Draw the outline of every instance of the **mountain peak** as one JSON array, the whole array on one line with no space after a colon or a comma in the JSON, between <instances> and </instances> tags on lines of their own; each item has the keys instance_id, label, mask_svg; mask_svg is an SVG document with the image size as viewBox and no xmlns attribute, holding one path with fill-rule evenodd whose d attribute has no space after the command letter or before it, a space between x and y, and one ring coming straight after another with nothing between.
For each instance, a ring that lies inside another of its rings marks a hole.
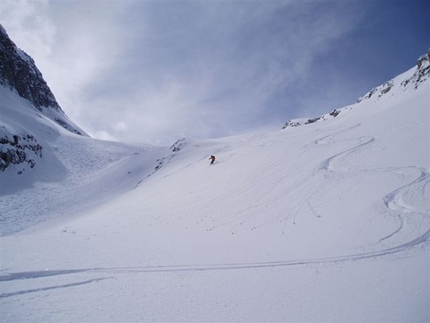
<instances>
[{"instance_id":1,"label":"mountain peak","mask_svg":"<svg viewBox=\"0 0 430 323\"><path fill-rule=\"evenodd\" d=\"M0 24L0 109L1 113L0 128L0 172L23 174L31 172L35 165L39 163L46 152L43 148L48 145L47 140L53 140L54 136L59 134L62 128L74 134L88 136L80 128L70 121L58 103L32 58L19 48L15 44L8 36L5 29ZM48 159L54 157L48 153Z\"/></svg>"},{"instance_id":2,"label":"mountain peak","mask_svg":"<svg viewBox=\"0 0 430 323\"><path fill-rule=\"evenodd\" d=\"M412 87L415 89L417 89L421 83L427 80L430 76L430 48L426 53L418 58L416 65L416 67L405 73L400 76L406 77L401 80L400 84L403 88L407 88ZM367 93L362 97L357 100L357 104L364 100L369 99L372 97L376 97L379 99L387 93L396 85L394 79L374 88ZM410 71L413 71L412 75L410 75Z\"/></svg>"},{"instance_id":3,"label":"mountain peak","mask_svg":"<svg viewBox=\"0 0 430 323\"><path fill-rule=\"evenodd\" d=\"M18 48L15 44L9 37L5 29L0 24L0 84L9 89L16 92L19 96L29 101L37 110L66 129L74 133L81 135L85 133L75 125L69 121L46 82L43 78L42 74L37 67L33 59L22 50Z\"/></svg>"}]
</instances>

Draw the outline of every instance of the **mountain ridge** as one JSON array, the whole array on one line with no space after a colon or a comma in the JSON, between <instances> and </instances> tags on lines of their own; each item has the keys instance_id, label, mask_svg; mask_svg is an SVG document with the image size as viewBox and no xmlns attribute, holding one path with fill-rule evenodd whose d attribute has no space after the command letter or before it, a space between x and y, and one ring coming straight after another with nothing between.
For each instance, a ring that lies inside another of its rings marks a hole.
<instances>
[{"instance_id":1,"label":"mountain ridge","mask_svg":"<svg viewBox=\"0 0 430 323\"><path fill-rule=\"evenodd\" d=\"M29 55L19 48L16 45L9 37L6 31L0 23L0 85L15 91L21 97L29 101L38 111L54 121L69 131L81 135L88 136L85 132L68 119L68 118L61 108L33 59Z\"/></svg>"},{"instance_id":2,"label":"mountain ridge","mask_svg":"<svg viewBox=\"0 0 430 323\"><path fill-rule=\"evenodd\" d=\"M7 34L6 30L0 24L0 84L2 116L0 123L0 172L13 168L19 176L33 169L42 157L42 152L45 145L41 140L39 134L24 128L14 121L15 117L9 120L9 115L16 109L15 114L32 114L35 120L39 120L44 117L72 133L83 136L88 136L83 130L70 121L56 100L54 95L31 57L22 50L17 47ZM17 101L9 99L15 94L29 103L16 104ZM55 127L53 124L48 132L54 132Z\"/></svg>"},{"instance_id":3,"label":"mountain ridge","mask_svg":"<svg viewBox=\"0 0 430 323\"><path fill-rule=\"evenodd\" d=\"M321 116L312 118L297 118L286 121L282 129L311 124L317 122L328 120L332 118L336 118L339 114L344 113L359 106L357 104L373 98L375 103L376 102L393 93L400 87L402 91L412 87L416 89L425 81L430 78L430 48L426 53L420 56L416 62L416 66L405 72L400 74L394 78L380 85L373 88L364 95L356 100L356 104L332 110L332 111Z\"/></svg>"}]
</instances>

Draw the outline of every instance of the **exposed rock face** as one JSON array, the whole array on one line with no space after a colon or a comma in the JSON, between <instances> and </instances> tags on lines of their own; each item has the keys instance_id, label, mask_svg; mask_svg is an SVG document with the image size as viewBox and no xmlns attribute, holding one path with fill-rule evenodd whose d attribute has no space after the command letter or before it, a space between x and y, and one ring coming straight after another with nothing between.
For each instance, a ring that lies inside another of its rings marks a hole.
<instances>
[{"instance_id":1,"label":"exposed rock face","mask_svg":"<svg viewBox=\"0 0 430 323\"><path fill-rule=\"evenodd\" d=\"M38 144L37 140L31 135L28 134L24 136L13 135L12 139L6 135L0 136L0 143L2 147L0 151L0 170L3 171L12 164L19 165L17 164L27 163L32 169L36 164L35 157L42 157L42 146ZM25 170L25 168L21 168L23 169L18 170L18 174L22 174Z\"/></svg>"},{"instance_id":2,"label":"exposed rock face","mask_svg":"<svg viewBox=\"0 0 430 323\"><path fill-rule=\"evenodd\" d=\"M416 88L414 89L418 88L419 84L423 82L429 78L430 76L430 50L429 48L428 52L420 57L417 62L417 69L411 78L408 79L403 81L402 84L405 88L411 84Z\"/></svg>"},{"instance_id":3,"label":"exposed rock face","mask_svg":"<svg viewBox=\"0 0 430 323\"><path fill-rule=\"evenodd\" d=\"M23 51L16 46L8 36L4 28L0 24L0 85L2 91L12 91L12 96L20 97L28 101L30 105L14 105L13 101L7 101L5 97L2 97L1 108L6 110L0 112L3 116L0 120L0 168L1 172L10 171L14 171L20 174L26 173L35 166L38 161L42 158L42 147L44 144L42 138L39 138L22 124L16 124L12 127L6 120L6 115L5 111L15 111L20 112L28 108L34 111L33 108L37 109L39 118L45 117L52 120L62 127L73 133L80 135L86 135L82 130L71 122L60 107L38 68L36 66L34 60ZM37 123L36 118L33 122Z\"/></svg>"},{"instance_id":4,"label":"exposed rock face","mask_svg":"<svg viewBox=\"0 0 430 323\"><path fill-rule=\"evenodd\" d=\"M4 85L16 90L19 95L33 103L36 108L41 112L43 107L48 107L57 110L61 110L61 109L39 70L36 67L33 59L24 52L16 47L16 46L9 38L4 29L0 25L0 84Z\"/></svg>"},{"instance_id":5,"label":"exposed rock face","mask_svg":"<svg viewBox=\"0 0 430 323\"><path fill-rule=\"evenodd\" d=\"M427 53L423 55L418 59L417 64L416 70L412 76L406 79L401 82L401 86L405 88L412 86L416 89L420 86L419 85L430 77L430 48ZM395 85L392 79L391 81L385 83L380 86L374 88L362 97L357 100L357 103L375 96L376 93L378 99L379 99L389 92Z\"/></svg>"},{"instance_id":6,"label":"exposed rock face","mask_svg":"<svg viewBox=\"0 0 430 323\"><path fill-rule=\"evenodd\" d=\"M289 120L285 123L282 129L284 129L290 127L296 127L300 126L314 123L319 121L323 121L328 119L337 117L341 112L343 110L339 109L336 109L331 112L320 117L305 119L307 118Z\"/></svg>"},{"instance_id":7,"label":"exposed rock face","mask_svg":"<svg viewBox=\"0 0 430 323\"><path fill-rule=\"evenodd\" d=\"M169 156L163 157L159 159L157 159L155 168L152 174L148 175L150 176L151 175L161 168L166 164L171 161L182 148L187 145L186 139L187 138L183 137L179 139L169 148L172 152Z\"/></svg>"},{"instance_id":8,"label":"exposed rock face","mask_svg":"<svg viewBox=\"0 0 430 323\"><path fill-rule=\"evenodd\" d=\"M17 92L19 96L29 101L42 113L59 124L66 129L77 134L83 135L81 130L71 123L57 102L54 95L48 86L41 73L36 66L34 60L23 51L16 46L8 36L4 28L0 24L0 84Z\"/></svg>"}]
</instances>

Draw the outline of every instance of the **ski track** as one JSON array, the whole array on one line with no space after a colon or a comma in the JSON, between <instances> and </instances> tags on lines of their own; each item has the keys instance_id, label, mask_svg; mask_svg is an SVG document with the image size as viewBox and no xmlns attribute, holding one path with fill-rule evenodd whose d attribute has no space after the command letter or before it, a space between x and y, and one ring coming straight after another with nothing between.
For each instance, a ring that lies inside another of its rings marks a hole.
<instances>
[{"instance_id":1,"label":"ski track","mask_svg":"<svg viewBox=\"0 0 430 323\"><path fill-rule=\"evenodd\" d=\"M352 140L358 140L358 144L328 158L321 163L320 170L328 172L349 172L353 171L358 172L402 172L406 174L411 170L419 173L417 178L410 180L410 182L392 191L383 198L383 203L387 209L397 212L395 216L400 220L400 226L388 235L379 239L379 243L383 241L391 238L403 230L406 222L416 224L410 218L417 214L422 216L422 220L418 228L413 230L418 236L410 241L393 248L384 249L374 252L346 256L347 258L360 259L377 256L381 256L402 251L428 241L430 236L430 227L422 234L420 234L424 220L429 221L430 214L430 209L420 209L407 204L403 198L408 192L413 191L421 192L420 199L424 201L423 205L428 205L429 198L426 194L430 181L430 174L428 170L414 166L406 167L395 167L378 169L372 168L362 168L352 165L351 163L347 163L346 159L349 155L354 154L367 147L377 140L373 137L360 137ZM360 126L359 124L355 126L324 137L315 141L314 144L321 144L326 138L330 138L328 143L334 143L334 136ZM343 160L342 165L347 164L351 165L351 168L340 170L332 165L341 160Z\"/></svg>"},{"instance_id":2,"label":"ski track","mask_svg":"<svg viewBox=\"0 0 430 323\"><path fill-rule=\"evenodd\" d=\"M396 212L401 211L396 216L400 218L401 226L389 235L381 239L380 241L387 239L391 237L402 230L404 226L404 223L408 222L405 214L420 214L424 217L429 217L429 209L420 209L407 204L403 199L404 195L411 191L417 191L421 193L420 197L422 201L427 201L427 203L423 203L423 205L428 205L429 197L426 196L427 188L430 183L430 172L426 169L414 166L406 167L374 168L361 168L356 166L345 171L349 172L353 171L364 172L389 172L394 173L399 172L407 176L410 171L420 173L415 179L411 179L412 176L408 176L410 182L394 190L386 195L383 199L384 205L389 209ZM357 145L333 156L325 160L321 165L321 169L328 171L332 171L339 172L339 170L335 167L331 165L337 161L346 159L350 155L356 153L361 149L365 148L376 140L374 137L360 137ZM422 241L421 237L427 236L429 231L428 231L413 241ZM349 130L359 126L358 125L346 130ZM321 138L315 142L320 142ZM331 137L330 135L323 138ZM347 161L343 161L343 165Z\"/></svg>"},{"instance_id":3,"label":"ski track","mask_svg":"<svg viewBox=\"0 0 430 323\"><path fill-rule=\"evenodd\" d=\"M66 288L75 287L77 286L89 284L105 280L110 278L97 278L79 282L60 285L57 285L40 288L33 289L29 289L15 292L7 293L0 294L0 299L3 298L13 297L15 296L32 293L46 291L50 290Z\"/></svg>"},{"instance_id":4,"label":"ski track","mask_svg":"<svg viewBox=\"0 0 430 323\"><path fill-rule=\"evenodd\" d=\"M251 229L257 229L276 221L282 224L282 232L284 233L286 224L290 219L294 224L303 208L308 208L314 217L319 218L318 207L330 200L318 202L312 201L317 193L323 190L328 191L336 187L322 187L330 184L327 184L308 190L314 184L312 179L317 175L334 176L348 172L353 172L358 175L367 172L384 172L406 174L409 181L386 195L382 201L386 209L394 212L394 217L399 221L399 226L392 232L379 239L378 244L393 238L405 229L406 224L412 223L415 227L408 232L414 232L416 236L409 236L409 240L396 246L372 251L347 254L333 257L285 260L265 262L254 262L244 263L168 265L133 267L94 268L63 270L51 270L8 273L5 271L0 274L0 283L18 280L28 280L46 278L62 275L87 274L117 275L141 273L210 271L231 270L247 270L259 268L265 268L312 265L347 262L385 256L405 251L427 242L430 238L429 217L429 210L413 207L405 201L409 192L420 192L420 199L423 205L427 205L430 182L430 174L428 170L417 167L370 168L354 166L350 162L348 169L337 169L336 163L364 149L377 140L373 137L343 138L341 141L355 142L356 144L326 159L313 173L305 178L300 177L285 190L278 194L294 194L290 191L292 187L300 192L307 191L294 209L286 216L282 214L256 225ZM271 196L273 201L273 192L269 191L256 200L254 204L241 212L238 216L213 227L207 231L228 225L232 225L232 234L237 233L239 229L259 212L249 215L249 208L267 207L269 201L264 201L266 196ZM0 298L11 297L22 294L57 288L65 288L99 281L110 277L106 277L39 289L34 289L0 294ZM313 144L337 144L336 136L359 126L352 127L316 140ZM280 178L271 190L275 191L276 187L283 184L284 179ZM350 185L349 190L360 181L359 175ZM421 221L410 221L410 217L416 217L421 215ZM420 173L413 180L411 173Z\"/></svg>"},{"instance_id":5,"label":"ski track","mask_svg":"<svg viewBox=\"0 0 430 323\"><path fill-rule=\"evenodd\" d=\"M392 237L403 229L404 223L404 219L398 214L397 213L397 218L398 218L400 223L398 229L397 229L391 233L384 237L378 240L380 241L377 242L381 242L388 239Z\"/></svg>"},{"instance_id":6,"label":"ski track","mask_svg":"<svg viewBox=\"0 0 430 323\"><path fill-rule=\"evenodd\" d=\"M360 126L359 124L323 137L314 141L314 145L343 143L351 141L354 145L345 149L340 152L325 159L315 171L308 177L300 178L288 187L294 188L294 193L307 191L307 194L301 194L297 196L303 196L292 210L287 215L281 214L254 226L251 230L263 227L274 222L282 222L282 234L285 234L286 227L289 220L296 224L297 217L303 214L305 208L309 209L315 218L320 218L316 208L338 197L339 195L334 196L330 199L317 203L310 203L311 199L315 198L320 191L328 192L337 186L327 187L331 184L323 184L315 188L312 182L314 177L323 174L330 177L347 173L350 177L354 173L357 182L351 184L347 189L343 190L340 194L345 194L361 181L360 174L371 173L400 173L404 175L403 181L409 180L409 182L387 194L382 200L383 203L388 210L395 212L393 216L400 221L399 227L389 234L379 239L378 244L388 240L405 231L405 223L410 227L406 233L410 241L391 248L382 248L378 251L354 254L332 258L327 258L307 261L301 260L282 262L278 262L277 265L311 264L325 262L336 262L353 259L360 259L386 255L403 251L428 241L430 233L430 209L420 209L406 203L404 197L410 192L420 192L419 198L424 206L429 204L428 189L430 181L430 174L428 170L414 166L406 167L372 168L354 165L347 160L348 156L354 155L367 148L377 140L371 136L364 137L336 138ZM246 214L225 222L221 226L234 223L239 220L237 224L233 226L232 234L236 234L239 228L259 214L255 213L243 212ZM252 208L257 208L264 204L266 208L271 203L261 203L265 195L272 196L276 186L282 183L282 179L275 183L273 188L254 203ZM282 192L279 196L290 197L291 193L287 190ZM413 220L417 215L422 217L420 222ZM410 173L420 173L414 180ZM245 268L253 268L252 264ZM269 266L269 263L261 266ZM342 168L335 165L342 165Z\"/></svg>"},{"instance_id":7,"label":"ski track","mask_svg":"<svg viewBox=\"0 0 430 323\"><path fill-rule=\"evenodd\" d=\"M285 184L285 179L281 178L273 183L272 187L256 199L252 205L239 210L238 215L208 229L210 231L223 227L230 227L231 234L237 234L244 225L253 221L259 221L259 210L266 210L277 199L297 200L295 206L288 211L282 212L251 226L251 230L259 229L276 222L281 223L281 232L285 235L287 225L290 221L295 226L299 217L309 211L315 219L323 216L317 211L319 207L349 192L362 181L362 175L371 173L376 174L402 174L401 180L408 183L401 186L382 197L381 203L391 212L387 212L399 222L399 226L392 232L378 239L376 244L381 244L378 251L341 256L330 260L324 259L313 261L300 260L288 262L278 262L285 264L308 264L329 261L341 261L345 259L359 259L395 253L428 241L430 229L429 210L413 207L404 201L404 197L409 191L420 192L419 198L423 205L428 205L428 189L430 181L430 176L428 170L413 166L407 167L392 167L380 168L355 165L347 158L365 151L378 140L372 136L360 136L356 137L350 133L353 129L360 128L361 124L355 125L335 132L318 139L305 146L305 149L317 145L326 145L349 144L339 152L327 158L315 169L308 175L299 176L293 183ZM319 175L330 178L349 176L351 180L347 187L327 198L327 193L338 189L336 183L341 181L323 181L319 186L315 186L316 179ZM409 242L401 243L396 247L384 248L384 243L403 233L409 238ZM320 192L325 192L324 200L318 200ZM420 215L420 223L413 219ZM277 187L287 187L284 189L277 192ZM272 200L267 200L265 196L270 196ZM357 248L367 248L365 245ZM414 178L416 171L418 176Z\"/></svg>"},{"instance_id":8,"label":"ski track","mask_svg":"<svg viewBox=\"0 0 430 323\"><path fill-rule=\"evenodd\" d=\"M402 173L408 178L413 177L407 173L419 171L420 175L415 179L410 179L409 183L400 187L389 193L382 199L386 208L397 213L393 216L400 220L400 226L391 233L379 239L379 242L385 241L393 237L404 229L405 223L411 224L407 217L411 213L422 215L421 227L424 221L428 227L428 210L421 210L410 206L404 203L402 197L405 193L411 190L421 191L421 200L428 200L425 195L429 182L429 171L415 167L402 167L376 168L354 165L347 158L366 149L377 140L371 136L362 137L347 136L349 131L359 128L361 124L358 124L315 140L312 144L304 147L308 148L312 145L326 145L344 143L353 143L352 147L345 148L338 153L326 158L312 174L299 177L295 182L285 185L283 177L274 183L272 188L262 195L251 205L239 212L237 216L213 227L209 231L222 227L231 226L231 233L236 234L245 223L258 220L259 213L257 209L267 209L272 201L266 201L264 197L269 196L274 200L278 198L288 198L294 200L296 195L301 197L293 208L287 212L282 212L251 227L251 230L259 229L271 223L278 222L282 224L282 234L285 234L287 223L296 224L299 216L309 211L316 218L322 217L316 209L348 192L361 182L361 175L368 173ZM315 186L315 177L320 176L330 177L346 175L354 177L349 186L330 198L317 202L310 202L318 199L318 192L329 192L337 188L336 184L330 184L337 181L328 181L319 186ZM427 240L428 229L417 238L411 240L420 243ZM276 188L283 185L288 188L276 193ZM422 227L415 232L422 231ZM383 249L379 254L383 255ZM347 258L352 257L348 254Z\"/></svg>"},{"instance_id":9,"label":"ski track","mask_svg":"<svg viewBox=\"0 0 430 323\"><path fill-rule=\"evenodd\" d=\"M310 259L302 259L282 261L218 264L196 265L170 265L131 267L91 268L63 270L51 270L7 273L3 272L0 276L0 283L21 280L27 280L40 279L49 277L79 274L86 274L109 275L106 277L101 277L67 284L51 286L35 289L29 289L13 292L0 294L0 298L6 298L24 294L62 288L78 286L113 278L112 275L123 275L153 273L174 273L185 272L208 271L239 270L248 270L266 268L329 264L337 264L347 262L362 260L370 258L385 256L405 251L427 241L430 237L430 230L427 230L424 234L409 242L395 247L377 251L345 255L333 257Z\"/></svg>"},{"instance_id":10,"label":"ski track","mask_svg":"<svg viewBox=\"0 0 430 323\"><path fill-rule=\"evenodd\" d=\"M365 151L377 141L377 137L369 136L354 136L349 132L361 126L358 124L322 137L304 146L297 158L299 163L302 156L306 157L306 150L315 147L329 145L339 145L340 151L326 158L311 170L297 176L293 182L286 184L289 179L281 177L272 183L272 187L257 198L251 206L238 203L239 212L235 217L226 219L220 223L215 223L207 231L223 228L229 228L232 234L236 234L248 223L251 230L261 229L270 224L280 223L281 234L285 234L289 223L295 225L303 214L308 213L316 219L326 216L319 213L319 208L351 190L362 181L362 176L366 174L394 174L400 177L402 184L382 197L381 203L389 216L394 218L399 225L392 231L381 237L376 243L375 250L353 253L330 257L303 259L296 259L262 262L250 262L210 264L159 265L155 266L66 269L20 272L9 272L5 270L0 273L0 284L16 281L30 281L48 279L59 276L75 279L79 275L79 281L48 286L45 280L44 287L18 290L0 294L0 298L9 298L21 295L90 284L113 278L117 275L156 273L168 273L239 270L248 270L279 267L335 264L391 255L409 250L423 244L427 244L430 238L430 223L428 206L430 189L430 173L428 169L413 166L405 167L391 167L379 168L356 165L351 162L351 157ZM265 210L279 198L297 199L297 203L288 211L277 211L271 218L262 220L259 218L260 210ZM216 154L223 152L230 147L226 145L216 150ZM226 195L220 194L214 201L222 201ZM414 206L408 203L410 196L414 196ZM404 233L407 237L399 240L394 238ZM216 222L209 216L205 220ZM342 179L349 177L347 184ZM321 177L330 179L322 182ZM262 139L260 135L252 139ZM182 169L191 166L187 163ZM390 241L395 246L388 246ZM424 204L424 208L416 207ZM367 246L359 247L366 250ZM86 277L96 275L96 278ZM342 182L344 186L338 187Z\"/></svg>"}]
</instances>

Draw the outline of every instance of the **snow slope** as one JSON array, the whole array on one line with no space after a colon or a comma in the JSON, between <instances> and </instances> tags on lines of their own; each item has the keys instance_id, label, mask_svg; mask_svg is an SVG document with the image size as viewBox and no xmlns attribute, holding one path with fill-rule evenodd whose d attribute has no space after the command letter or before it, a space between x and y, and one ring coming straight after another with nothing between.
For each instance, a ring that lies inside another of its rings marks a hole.
<instances>
[{"instance_id":1,"label":"snow slope","mask_svg":"<svg viewBox=\"0 0 430 323\"><path fill-rule=\"evenodd\" d=\"M9 137L13 134L18 134L22 137L29 133L37 139L37 143L42 147L40 156L32 155L35 165L32 169L28 164L11 164L5 172L0 172L1 194L0 199L2 224L0 231L2 235L16 232L48 219L57 218L62 214L75 212L80 209L100 203L136 186L136 178L144 177L152 171L154 159L167 153L167 149L148 146L133 146L111 142L101 141L71 133L35 109L30 102L20 97L14 92L0 86L1 101L0 105L1 111L0 132L5 132ZM27 154L31 155L31 151L24 149Z\"/></svg>"},{"instance_id":2,"label":"snow slope","mask_svg":"<svg viewBox=\"0 0 430 323\"><path fill-rule=\"evenodd\" d=\"M417 88L400 86L400 81L415 73L412 69L394 80L395 86L382 98L372 98L346 108L335 118L273 133L264 133L201 141L181 141L173 149L129 146L84 138L65 132L46 141L55 157L39 171L51 174L49 179L33 178L32 186L1 195L2 218L0 297L2 322L380 322L430 322L430 271L429 244L430 230L429 81ZM208 158L212 153L218 158L211 167Z\"/></svg>"}]
</instances>

